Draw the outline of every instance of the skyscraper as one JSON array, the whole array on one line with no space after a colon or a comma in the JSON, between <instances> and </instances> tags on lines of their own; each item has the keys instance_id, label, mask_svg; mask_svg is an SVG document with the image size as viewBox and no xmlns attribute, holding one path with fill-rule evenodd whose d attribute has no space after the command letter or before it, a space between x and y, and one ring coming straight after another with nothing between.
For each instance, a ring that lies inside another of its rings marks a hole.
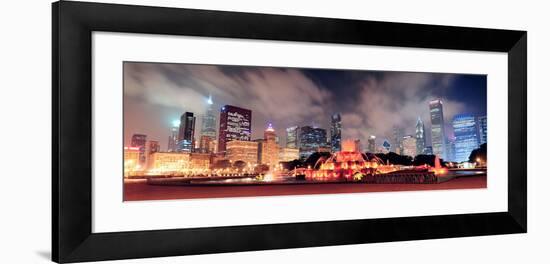
<instances>
[{"instance_id":1,"label":"skyscraper","mask_svg":"<svg viewBox=\"0 0 550 264\"><path fill-rule=\"evenodd\" d=\"M456 155L455 157L456 151L456 144L455 146L456 141L456 137L448 140L447 145L447 160L452 161L456 161Z\"/></svg>"},{"instance_id":2,"label":"skyscraper","mask_svg":"<svg viewBox=\"0 0 550 264\"><path fill-rule=\"evenodd\" d=\"M399 127L394 127L393 130L393 142L391 150L398 154L402 154L402 141L404 132L403 128Z\"/></svg>"},{"instance_id":3,"label":"skyscraper","mask_svg":"<svg viewBox=\"0 0 550 264\"><path fill-rule=\"evenodd\" d=\"M316 128L309 126L300 127L300 131L299 136L300 140L300 159L307 159L311 154L315 152L321 147L325 147L327 136L326 130L321 128Z\"/></svg>"},{"instance_id":4,"label":"skyscraper","mask_svg":"<svg viewBox=\"0 0 550 264\"><path fill-rule=\"evenodd\" d=\"M479 143L480 145L486 143L487 143L487 116L479 116L477 119L478 130L479 138Z\"/></svg>"},{"instance_id":5,"label":"skyscraper","mask_svg":"<svg viewBox=\"0 0 550 264\"><path fill-rule=\"evenodd\" d=\"M143 134L133 134L131 140L131 147L138 148L139 150L139 165L143 167L146 165L146 148L147 136Z\"/></svg>"},{"instance_id":6,"label":"skyscraper","mask_svg":"<svg viewBox=\"0 0 550 264\"><path fill-rule=\"evenodd\" d=\"M296 126L291 126L293 127L286 128L286 147L289 148L298 148L298 127Z\"/></svg>"},{"instance_id":7,"label":"skyscraper","mask_svg":"<svg viewBox=\"0 0 550 264\"><path fill-rule=\"evenodd\" d=\"M207 101L207 107L205 115L203 115L202 120L201 132L199 144L199 148L202 153L212 152L212 148L213 142L216 137L216 118L214 114L212 97L210 95Z\"/></svg>"},{"instance_id":8,"label":"skyscraper","mask_svg":"<svg viewBox=\"0 0 550 264\"><path fill-rule=\"evenodd\" d=\"M269 165L271 169L278 164L279 150L276 140L276 135L275 131L272 126L272 124L269 124L267 129L264 132L264 139L261 146L262 150L261 155L261 163Z\"/></svg>"},{"instance_id":9,"label":"skyscraper","mask_svg":"<svg viewBox=\"0 0 550 264\"><path fill-rule=\"evenodd\" d=\"M170 135L168 141L168 149L167 147L168 152L173 152L177 151L178 133L179 132L180 120L176 120L172 122L172 126L170 129Z\"/></svg>"},{"instance_id":10,"label":"skyscraper","mask_svg":"<svg viewBox=\"0 0 550 264\"><path fill-rule=\"evenodd\" d=\"M402 155L404 155L414 157L417 155L417 140L415 136L409 135L407 135L402 138Z\"/></svg>"},{"instance_id":11,"label":"skyscraper","mask_svg":"<svg viewBox=\"0 0 550 264\"><path fill-rule=\"evenodd\" d=\"M232 140L250 141L251 135L251 122L252 112L251 110L229 105L226 105L221 108L220 115L219 135L218 146L218 152L226 152L226 143Z\"/></svg>"},{"instance_id":12,"label":"skyscraper","mask_svg":"<svg viewBox=\"0 0 550 264\"><path fill-rule=\"evenodd\" d=\"M336 113L331 116L330 137L330 143L331 151L333 152L337 152L341 150L341 134L342 126L341 115L338 113Z\"/></svg>"},{"instance_id":13,"label":"skyscraper","mask_svg":"<svg viewBox=\"0 0 550 264\"><path fill-rule=\"evenodd\" d=\"M445 160L447 152L446 147L447 139L446 141L445 125L443 111L443 104L440 99L436 99L429 102L430 115L431 121L431 128L432 148L433 154L436 155Z\"/></svg>"},{"instance_id":14,"label":"skyscraper","mask_svg":"<svg viewBox=\"0 0 550 264\"><path fill-rule=\"evenodd\" d=\"M423 154L424 154L424 150L426 146L425 137L426 139L425 132L425 128L423 123L419 116L416 125L415 135L416 141L416 155Z\"/></svg>"},{"instance_id":15,"label":"skyscraper","mask_svg":"<svg viewBox=\"0 0 550 264\"><path fill-rule=\"evenodd\" d=\"M370 137L369 135L368 144L368 152L371 153L375 153L376 151L376 136L372 135Z\"/></svg>"},{"instance_id":16,"label":"skyscraper","mask_svg":"<svg viewBox=\"0 0 550 264\"><path fill-rule=\"evenodd\" d=\"M474 115L463 114L461 115L456 115L454 118L452 123L456 139L455 140L455 161L460 162L467 161L471 152L479 146L477 136L477 128Z\"/></svg>"},{"instance_id":17,"label":"skyscraper","mask_svg":"<svg viewBox=\"0 0 550 264\"><path fill-rule=\"evenodd\" d=\"M177 150L180 152L192 152L194 147L194 134L196 117L194 117L193 113L189 112L185 112L180 118L180 124L179 128L178 139Z\"/></svg>"}]
</instances>

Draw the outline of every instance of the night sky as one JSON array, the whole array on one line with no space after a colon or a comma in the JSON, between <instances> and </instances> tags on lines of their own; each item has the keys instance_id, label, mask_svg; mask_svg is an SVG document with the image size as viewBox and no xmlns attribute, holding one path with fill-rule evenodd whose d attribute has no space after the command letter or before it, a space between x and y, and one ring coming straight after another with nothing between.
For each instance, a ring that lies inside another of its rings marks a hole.
<instances>
[{"instance_id":1,"label":"night sky","mask_svg":"<svg viewBox=\"0 0 550 264\"><path fill-rule=\"evenodd\" d=\"M384 138L391 139L393 126L402 127L406 134L414 134L416 119L420 116L426 127L427 139L431 139L428 101L440 97L443 101L443 109L446 123L450 123L454 115L467 113L475 115L486 115L486 75L456 74L314 69L243 66L223 66L124 62L124 122L125 144L128 145L132 134L137 133L147 134L149 140L160 140L162 150L166 150L171 123L187 110L198 116L195 133L199 134L202 121L200 117L205 113L208 95L212 95L216 111L226 104L252 109L252 139L261 138L268 123L272 123L282 143L286 142L285 127L311 125L329 129L329 120L332 113L342 113L342 138L360 139L364 148L369 135L375 135L379 146ZM448 136L452 136L452 128L448 125ZM216 116L219 123L219 112Z\"/></svg>"}]
</instances>

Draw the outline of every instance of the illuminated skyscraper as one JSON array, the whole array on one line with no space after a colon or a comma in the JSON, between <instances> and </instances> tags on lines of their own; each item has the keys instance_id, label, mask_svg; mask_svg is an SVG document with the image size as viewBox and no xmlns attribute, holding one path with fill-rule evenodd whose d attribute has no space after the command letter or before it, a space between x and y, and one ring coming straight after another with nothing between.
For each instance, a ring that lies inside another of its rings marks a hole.
<instances>
[{"instance_id":1,"label":"illuminated skyscraper","mask_svg":"<svg viewBox=\"0 0 550 264\"><path fill-rule=\"evenodd\" d=\"M296 126L291 126L293 127L286 128L286 147L289 148L298 148L298 127Z\"/></svg>"},{"instance_id":2,"label":"illuminated skyscraper","mask_svg":"<svg viewBox=\"0 0 550 264\"><path fill-rule=\"evenodd\" d=\"M415 137L416 139L416 155L423 154L424 154L424 150L426 146L425 137L426 139L425 132L425 128L423 123L419 116L416 125Z\"/></svg>"},{"instance_id":3,"label":"illuminated skyscraper","mask_svg":"<svg viewBox=\"0 0 550 264\"><path fill-rule=\"evenodd\" d=\"M376 136L372 135L371 135L368 140L368 152L371 153L375 153L376 151Z\"/></svg>"},{"instance_id":4,"label":"illuminated skyscraper","mask_svg":"<svg viewBox=\"0 0 550 264\"><path fill-rule=\"evenodd\" d=\"M185 112L180 119L180 123L178 137L177 150L180 152L192 152L194 148L194 134L196 117L194 117L193 113L189 112Z\"/></svg>"},{"instance_id":5,"label":"illuminated skyscraper","mask_svg":"<svg viewBox=\"0 0 550 264\"><path fill-rule=\"evenodd\" d=\"M176 120L172 122L172 126L170 129L170 135L168 141L168 152L173 152L177 151L178 134L179 130L180 122L179 120Z\"/></svg>"},{"instance_id":6,"label":"illuminated skyscraper","mask_svg":"<svg viewBox=\"0 0 550 264\"><path fill-rule=\"evenodd\" d=\"M327 134L325 129L320 128L316 128L309 126L300 127L300 131L299 135L300 141L300 159L306 159L313 153L317 151L321 147L326 147Z\"/></svg>"},{"instance_id":7,"label":"illuminated skyscraper","mask_svg":"<svg viewBox=\"0 0 550 264\"><path fill-rule=\"evenodd\" d=\"M431 128L432 148L433 154L438 156L443 159L446 160L447 153L446 146L447 141L446 138L444 117L443 112L443 105L441 99L437 99L429 102L430 115L431 121Z\"/></svg>"},{"instance_id":8,"label":"illuminated skyscraper","mask_svg":"<svg viewBox=\"0 0 550 264\"><path fill-rule=\"evenodd\" d=\"M330 144L331 150L333 153L341 150L341 134L342 126L341 115L338 113L336 113L331 116L330 139Z\"/></svg>"},{"instance_id":9,"label":"illuminated skyscraper","mask_svg":"<svg viewBox=\"0 0 550 264\"><path fill-rule=\"evenodd\" d=\"M470 153L479 146L477 136L477 128L474 115L471 115L464 114L455 116L452 123L456 139L455 142L455 161L460 162L464 161L468 161Z\"/></svg>"},{"instance_id":10,"label":"illuminated skyscraper","mask_svg":"<svg viewBox=\"0 0 550 264\"><path fill-rule=\"evenodd\" d=\"M214 114L212 97L210 95L207 101L207 109L205 114L202 118L201 137L200 135L199 148L202 153L212 152L213 147L212 146L214 141L216 137L216 118Z\"/></svg>"},{"instance_id":11,"label":"illuminated skyscraper","mask_svg":"<svg viewBox=\"0 0 550 264\"><path fill-rule=\"evenodd\" d=\"M146 151L145 153L146 148L147 136L143 134L133 134L131 140L131 147L140 149L139 150L139 165L143 167L146 165Z\"/></svg>"},{"instance_id":12,"label":"illuminated skyscraper","mask_svg":"<svg viewBox=\"0 0 550 264\"><path fill-rule=\"evenodd\" d=\"M279 150L276 140L276 134L271 124L269 124L267 129L264 132L264 139L261 145L262 150L261 153L261 163L266 164L270 166L270 168L275 166L278 164Z\"/></svg>"},{"instance_id":13,"label":"illuminated skyscraper","mask_svg":"<svg viewBox=\"0 0 550 264\"><path fill-rule=\"evenodd\" d=\"M417 140L415 136L409 135L407 135L402 138L402 155L404 155L414 157L417 155Z\"/></svg>"},{"instance_id":14,"label":"illuminated skyscraper","mask_svg":"<svg viewBox=\"0 0 550 264\"><path fill-rule=\"evenodd\" d=\"M486 143L487 143L487 116L479 116L477 119L478 130L479 138L479 143L480 145Z\"/></svg>"},{"instance_id":15,"label":"illuminated skyscraper","mask_svg":"<svg viewBox=\"0 0 550 264\"><path fill-rule=\"evenodd\" d=\"M219 135L218 146L218 152L225 152L227 142L234 140L246 141L250 141L251 137L251 130L252 112L251 110L229 105L226 105L221 108L220 115Z\"/></svg>"}]
</instances>

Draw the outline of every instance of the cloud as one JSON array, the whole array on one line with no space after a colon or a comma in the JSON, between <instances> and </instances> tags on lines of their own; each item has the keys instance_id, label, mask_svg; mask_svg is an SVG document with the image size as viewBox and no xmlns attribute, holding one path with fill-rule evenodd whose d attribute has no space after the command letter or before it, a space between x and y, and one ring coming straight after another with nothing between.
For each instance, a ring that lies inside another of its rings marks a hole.
<instances>
[{"instance_id":1,"label":"cloud","mask_svg":"<svg viewBox=\"0 0 550 264\"><path fill-rule=\"evenodd\" d=\"M394 127L403 128L406 134L413 134L417 118L421 117L429 134L430 124L429 109L428 102L433 99L441 97L453 82L453 75L414 73L388 73L379 78L366 78L360 85L358 97L355 108L351 110L363 120L362 125L355 122L348 122L344 130L344 136L356 137L360 136L361 141L366 141L369 134L379 137L391 139ZM456 114L462 112L466 106L459 102L445 100L444 105L444 112L446 123Z\"/></svg>"},{"instance_id":2,"label":"cloud","mask_svg":"<svg viewBox=\"0 0 550 264\"><path fill-rule=\"evenodd\" d=\"M331 104L331 93L317 85L300 71L295 69L289 69L258 67L241 68L237 67L223 67L205 65L167 64L141 63L128 63L125 67L125 96L140 99L147 103L167 107L178 108L180 112L189 111L193 112L199 116L205 112L206 107L204 98L211 94L217 107L228 104L252 110L253 137L262 137L266 122L272 122L278 130L281 137L286 126L316 123L324 123L328 119L329 113L326 106ZM196 127L200 127L201 121L199 117Z\"/></svg>"}]
</instances>

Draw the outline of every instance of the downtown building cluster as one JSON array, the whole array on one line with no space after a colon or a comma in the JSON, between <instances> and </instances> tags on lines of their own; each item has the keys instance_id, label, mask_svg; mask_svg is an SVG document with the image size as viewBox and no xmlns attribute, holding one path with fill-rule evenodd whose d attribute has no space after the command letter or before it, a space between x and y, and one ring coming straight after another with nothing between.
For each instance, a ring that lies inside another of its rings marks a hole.
<instances>
[{"instance_id":1,"label":"downtown building cluster","mask_svg":"<svg viewBox=\"0 0 550 264\"><path fill-rule=\"evenodd\" d=\"M476 116L469 114L459 114L454 116L450 123L446 123L443 112L443 102L440 98L429 102L429 106L431 127L431 142L427 142L426 131L423 121L419 117L414 128L415 133L411 135L405 135L403 127L394 127L392 140L385 139L380 146L376 146L376 137L373 135L368 138L368 152L387 152L392 151L398 154L410 156L414 157L421 154L432 155L436 155L446 161L461 162L468 161L471 152L482 144L487 143L487 118L485 115L481 116ZM452 133L447 133L448 126L452 129ZM455 136L448 136L451 134Z\"/></svg>"},{"instance_id":2,"label":"downtown building cluster","mask_svg":"<svg viewBox=\"0 0 550 264\"><path fill-rule=\"evenodd\" d=\"M132 135L130 147L124 147L125 175L147 172L153 174L179 173L188 174L209 174L214 164L224 162L233 166L237 163L243 168L252 170L261 164L273 169L280 165L279 163L298 159L305 160L315 152L326 152L335 153L341 150L342 138L342 119L339 113L332 114L329 118L329 130L311 125L293 126L285 128L286 142L282 145L273 126L268 123L262 138L252 139L252 110L231 105L224 105L218 112L214 111L211 96L207 102L207 108L202 120L200 130L195 127L197 116L191 112L186 112L170 127L167 149L162 152L158 141L147 139L147 135L137 134ZM455 137L449 138L446 132L446 125L443 113L443 101L438 99L429 102L431 129L431 144L428 145L424 123L418 118L414 127L415 134L406 135L403 127L394 127L391 140L385 139L378 145L374 134L367 139L367 152L373 153L393 151L398 154L414 157L421 154L436 155L445 160L458 162L467 161L471 152L487 141L487 116L476 116L465 114L456 115L450 123ZM359 139L353 140L357 150L362 150ZM219 125L216 119L219 115Z\"/></svg>"},{"instance_id":3,"label":"downtown building cluster","mask_svg":"<svg viewBox=\"0 0 550 264\"><path fill-rule=\"evenodd\" d=\"M187 174L208 174L213 165L224 161L233 166L237 163L248 170L252 170L259 165L264 165L271 169L278 168L279 163L299 159L304 160L315 152L335 152L341 150L341 135L342 127L340 114L335 114L330 117L330 128L328 136L326 129L312 126L294 126L286 128L286 144L281 143L272 124L268 124L263 134L263 138L252 139L252 110L231 105L224 105L217 114L213 108L213 103L211 97L207 101L208 105L205 113L202 117L202 125L197 134L195 126L197 117L193 112L184 112L178 121L173 122L169 132L168 145L166 151L160 151L159 141L147 140L147 135L133 133L130 146L125 148L125 175L134 175L146 172L152 174L182 173ZM219 125L217 126L216 117L219 113Z\"/></svg>"}]
</instances>

